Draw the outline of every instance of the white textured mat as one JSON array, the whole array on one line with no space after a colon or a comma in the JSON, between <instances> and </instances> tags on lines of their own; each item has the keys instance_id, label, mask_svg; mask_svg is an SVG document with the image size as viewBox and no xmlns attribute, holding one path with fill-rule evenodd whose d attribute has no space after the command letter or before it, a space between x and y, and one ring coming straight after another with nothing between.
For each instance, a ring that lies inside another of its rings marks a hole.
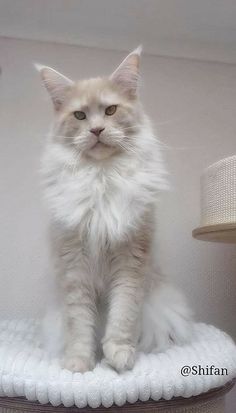
<instances>
[{"instance_id":1,"label":"white textured mat","mask_svg":"<svg viewBox=\"0 0 236 413\"><path fill-rule=\"evenodd\" d=\"M81 408L87 405L95 408L101 405L109 407L113 404L120 406L127 402L134 403L138 400L146 401L150 398L157 400L161 398L168 399L179 396L188 397L199 394L224 384L236 376L236 347L230 337L214 327L203 324L195 324L194 331L194 339L192 344L181 347L174 346L164 353L145 355L139 353L134 370L119 375L104 363L98 364L94 371L83 374L74 373L61 369L58 360L48 360L40 347L39 332L39 326L37 322L30 320L0 321L0 396L23 396L32 401L36 400L43 404L49 402L55 406L62 404L67 407L75 405ZM206 368L213 365L219 369L223 368L227 369L228 375L190 375L184 378L181 374L181 367L186 366L199 366Z\"/></svg>"}]
</instances>

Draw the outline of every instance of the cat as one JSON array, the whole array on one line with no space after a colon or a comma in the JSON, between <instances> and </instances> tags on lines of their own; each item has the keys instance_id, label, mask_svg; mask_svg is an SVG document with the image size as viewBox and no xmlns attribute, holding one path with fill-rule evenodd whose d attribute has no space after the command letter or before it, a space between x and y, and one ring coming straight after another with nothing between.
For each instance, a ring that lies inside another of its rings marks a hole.
<instances>
[{"instance_id":1,"label":"cat","mask_svg":"<svg viewBox=\"0 0 236 413\"><path fill-rule=\"evenodd\" d=\"M173 343L182 344L188 342L191 336L192 316L184 297L156 271L154 238L156 229L156 205L161 191L167 187L166 172L159 143L154 134L150 122L141 105L138 89L141 48L139 47L129 54L109 77L95 78L74 82L48 66L38 66L42 80L52 100L54 108L54 123L46 145L42 161L42 176L44 195L50 215L50 230L52 255L54 260L56 277L61 295L60 304L62 313L64 357L63 366L71 371L82 372L93 369L95 365L100 334L103 354L107 363L119 372L130 369L134 366L137 351L163 351ZM103 330L98 323L99 317L103 319Z\"/></svg>"}]
</instances>

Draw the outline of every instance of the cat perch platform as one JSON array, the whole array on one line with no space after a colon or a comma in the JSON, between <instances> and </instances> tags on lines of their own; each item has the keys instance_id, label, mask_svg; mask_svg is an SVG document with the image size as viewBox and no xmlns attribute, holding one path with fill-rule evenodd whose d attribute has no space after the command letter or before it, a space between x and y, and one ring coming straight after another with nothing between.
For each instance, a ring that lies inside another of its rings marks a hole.
<instances>
[{"instance_id":1,"label":"cat perch platform","mask_svg":"<svg viewBox=\"0 0 236 413\"><path fill-rule=\"evenodd\" d=\"M232 381L236 376L236 347L232 339L227 335L213 326L197 323L194 326L193 342L182 347L174 346L163 353L146 355L139 353L133 370L119 374L103 362L97 365L93 371L85 373L73 373L60 367L59 360L48 358L42 348L39 335L40 325L38 321L30 320L0 321L0 413L23 413L35 411L42 412L75 412L88 413L94 411L117 413L127 411L139 412L182 413L187 411L193 413L224 413L224 395L233 385ZM220 374L181 374L181 369L185 366L196 366L207 367L214 366L219 369Z\"/></svg>"}]
</instances>

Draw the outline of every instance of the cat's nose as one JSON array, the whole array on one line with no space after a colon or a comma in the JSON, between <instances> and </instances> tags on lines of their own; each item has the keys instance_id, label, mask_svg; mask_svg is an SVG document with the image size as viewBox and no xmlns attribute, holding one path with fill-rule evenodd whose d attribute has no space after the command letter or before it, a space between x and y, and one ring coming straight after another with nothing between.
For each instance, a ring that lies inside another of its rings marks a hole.
<instances>
[{"instance_id":1,"label":"cat's nose","mask_svg":"<svg viewBox=\"0 0 236 413\"><path fill-rule=\"evenodd\" d=\"M104 131L105 128L93 128L89 130L91 131L90 132L94 134L98 137L101 133L103 131Z\"/></svg>"}]
</instances>

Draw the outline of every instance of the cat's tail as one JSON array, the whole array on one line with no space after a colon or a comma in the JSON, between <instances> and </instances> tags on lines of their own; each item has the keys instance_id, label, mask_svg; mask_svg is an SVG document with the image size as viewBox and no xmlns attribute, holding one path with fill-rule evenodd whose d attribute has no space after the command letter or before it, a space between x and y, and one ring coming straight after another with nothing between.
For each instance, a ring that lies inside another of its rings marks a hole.
<instances>
[{"instance_id":1,"label":"cat's tail","mask_svg":"<svg viewBox=\"0 0 236 413\"><path fill-rule=\"evenodd\" d=\"M191 341L193 324L192 322L193 314L188 305L185 298L178 289L169 283L161 280L154 288L152 288L144 304L140 339L139 344L139 350L147 352L164 351L174 343L178 345L182 345Z\"/></svg>"}]
</instances>

